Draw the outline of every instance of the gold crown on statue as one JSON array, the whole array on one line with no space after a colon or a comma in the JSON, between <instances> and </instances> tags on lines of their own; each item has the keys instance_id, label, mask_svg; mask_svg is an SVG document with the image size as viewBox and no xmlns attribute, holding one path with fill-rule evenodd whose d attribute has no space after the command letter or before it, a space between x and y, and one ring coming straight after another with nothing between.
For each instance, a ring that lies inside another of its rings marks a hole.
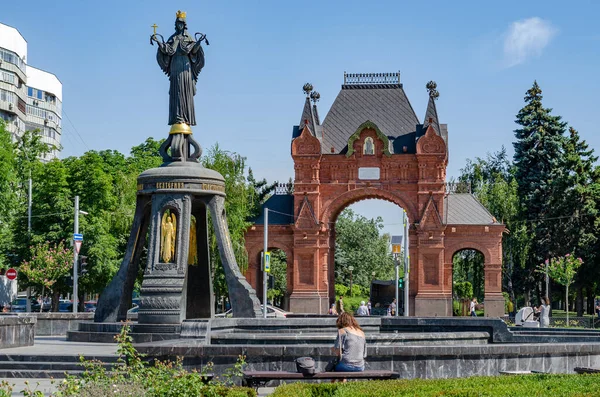
<instances>
[{"instance_id":1,"label":"gold crown on statue","mask_svg":"<svg viewBox=\"0 0 600 397\"><path fill-rule=\"evenodd\" d=\"M178 10L176 14L176 18L184 18L185 20L186 16L186 12L179 10Z\"/></svg>"}]
</instances>

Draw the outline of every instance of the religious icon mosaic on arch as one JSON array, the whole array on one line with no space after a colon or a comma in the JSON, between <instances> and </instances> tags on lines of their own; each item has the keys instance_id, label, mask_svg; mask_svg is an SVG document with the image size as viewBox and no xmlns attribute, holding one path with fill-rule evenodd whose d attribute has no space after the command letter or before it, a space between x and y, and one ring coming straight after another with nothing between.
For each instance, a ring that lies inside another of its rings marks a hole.
<instances>
[{"instance_id":1,"label":"religious icon mosaic on arch","mask_svg":"<svg viewBox=\"0 0 600 397\"><path fill-rule=\"evenodd\" d=\"M367 137L364 142L363 149L363 154L366 155L374 155L374 143L373 138L369 137Z\"/></svg>"}]
</instances>

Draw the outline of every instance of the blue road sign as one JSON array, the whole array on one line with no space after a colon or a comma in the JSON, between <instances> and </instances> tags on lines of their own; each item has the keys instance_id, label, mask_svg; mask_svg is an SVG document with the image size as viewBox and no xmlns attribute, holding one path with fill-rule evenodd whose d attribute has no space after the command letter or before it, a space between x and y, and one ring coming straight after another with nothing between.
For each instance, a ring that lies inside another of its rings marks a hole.
<instances>
[{"instance_id":1,"label":"blue road sign","mask_svg":"<svg viewBox=\"0 0 600 397\"><path fill-rule=\"evenodd\" d=\"M73 240L76 241L83 241L83 234L75 233L73 235Z\"/></svg>"}]
</instances>

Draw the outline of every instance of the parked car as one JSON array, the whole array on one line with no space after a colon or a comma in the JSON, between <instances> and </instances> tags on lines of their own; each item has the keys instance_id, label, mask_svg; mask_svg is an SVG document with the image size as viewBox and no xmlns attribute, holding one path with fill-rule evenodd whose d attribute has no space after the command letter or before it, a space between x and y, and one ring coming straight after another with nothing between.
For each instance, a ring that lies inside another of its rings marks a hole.
<instances>
[{"instance_id":1,"label":"parked car","mask_svg":"<svg viewBox=\"0 0 600 397\"><path fill-rule=\"evenodd\" d=\"M87 312L95 312L97 303L96 301L86 301L84 305L84 311Z\"/></svg>"},{"instance_id":2,"label":"parked car","mask_svg":"<svg viewBox=\"0 0 600 397\"><path fill-rule=\"evenodd\" d=\"M59 302L59 308L58 306L59 312L72 312L73 310L73 304L70 300L62 299Z\"/></svg>"},{"instance_id":3,"label":"parked car","mask_svg":"<svg viewBox=\"0 0 600 397\"><path fill-rule=\"evenodd\" d=\"M27 310L27 298L17 298L12 301L10 305L12 313L13 312L26 312Z\"/></svg>"},{"instance_id":4,"label":"parked car","mask_svg":"<svg viewBox=\"0 0 600 397\"><path fill-rule=\"evenodd\" d=\"M284 311L283 309L271 305L267 305L267 318L286 318L288 314L291 314L291 312ZM229 311L215 315L215 318L219 318L232 317L232 309L227 310ZM261 304L261 311L263 307Z\"/></svg>"}]
</instances>

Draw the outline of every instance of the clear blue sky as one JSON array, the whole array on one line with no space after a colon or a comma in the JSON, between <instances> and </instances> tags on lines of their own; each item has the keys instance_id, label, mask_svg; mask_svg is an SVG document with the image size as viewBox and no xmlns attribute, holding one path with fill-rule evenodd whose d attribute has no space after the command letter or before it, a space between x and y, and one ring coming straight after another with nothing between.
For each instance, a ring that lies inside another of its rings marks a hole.
<instances>
[{"instance_id":1,"label":"clear blue sky","mask_svg":"<svg viewBox=\"0 0 600 397\"><path fill-rule=\"evenodd\" d=\"M156 47L149 46L150 24L159 24L158 32L166 36L172 33L176 9L186 10L190 32L206 32L211 45L205 48L206 65L200 76L196 101L197 122L193 133L205 149L217 142L224 148L246 156L257 177L285 181L294 173L289 149L292 126L299 122L304 98L301 88L308 81L321 93L320 114L323 119L342 84L343 72L391 72L400 70L405 90L420 119L424 116L427 99L425 82L434 79L441 94L437 104L440 121L449 125L450 160L447 175L456 177L468 159L507 147L511 156L515 115L522 106L524 93L536 78L544 92L544 103L576 128L596 151L600 151L597 116L600 61L600 3L592 1L506 1L498 2L452 1L272 1L86 1L64 0L52 2L32 0L26 6L17 1L3 2L0 22L16 27L28 41L28 64L55 73L64 84L63 156L80 155L87 150L115 149L125 153L148 137L161 138L167 136L168 82L155 61ZM393 207L365 202L356 205L360 212L368 216L384 215L387 231L398 233L399 213L390 212Z\"/></svg>"}]
</instances>

